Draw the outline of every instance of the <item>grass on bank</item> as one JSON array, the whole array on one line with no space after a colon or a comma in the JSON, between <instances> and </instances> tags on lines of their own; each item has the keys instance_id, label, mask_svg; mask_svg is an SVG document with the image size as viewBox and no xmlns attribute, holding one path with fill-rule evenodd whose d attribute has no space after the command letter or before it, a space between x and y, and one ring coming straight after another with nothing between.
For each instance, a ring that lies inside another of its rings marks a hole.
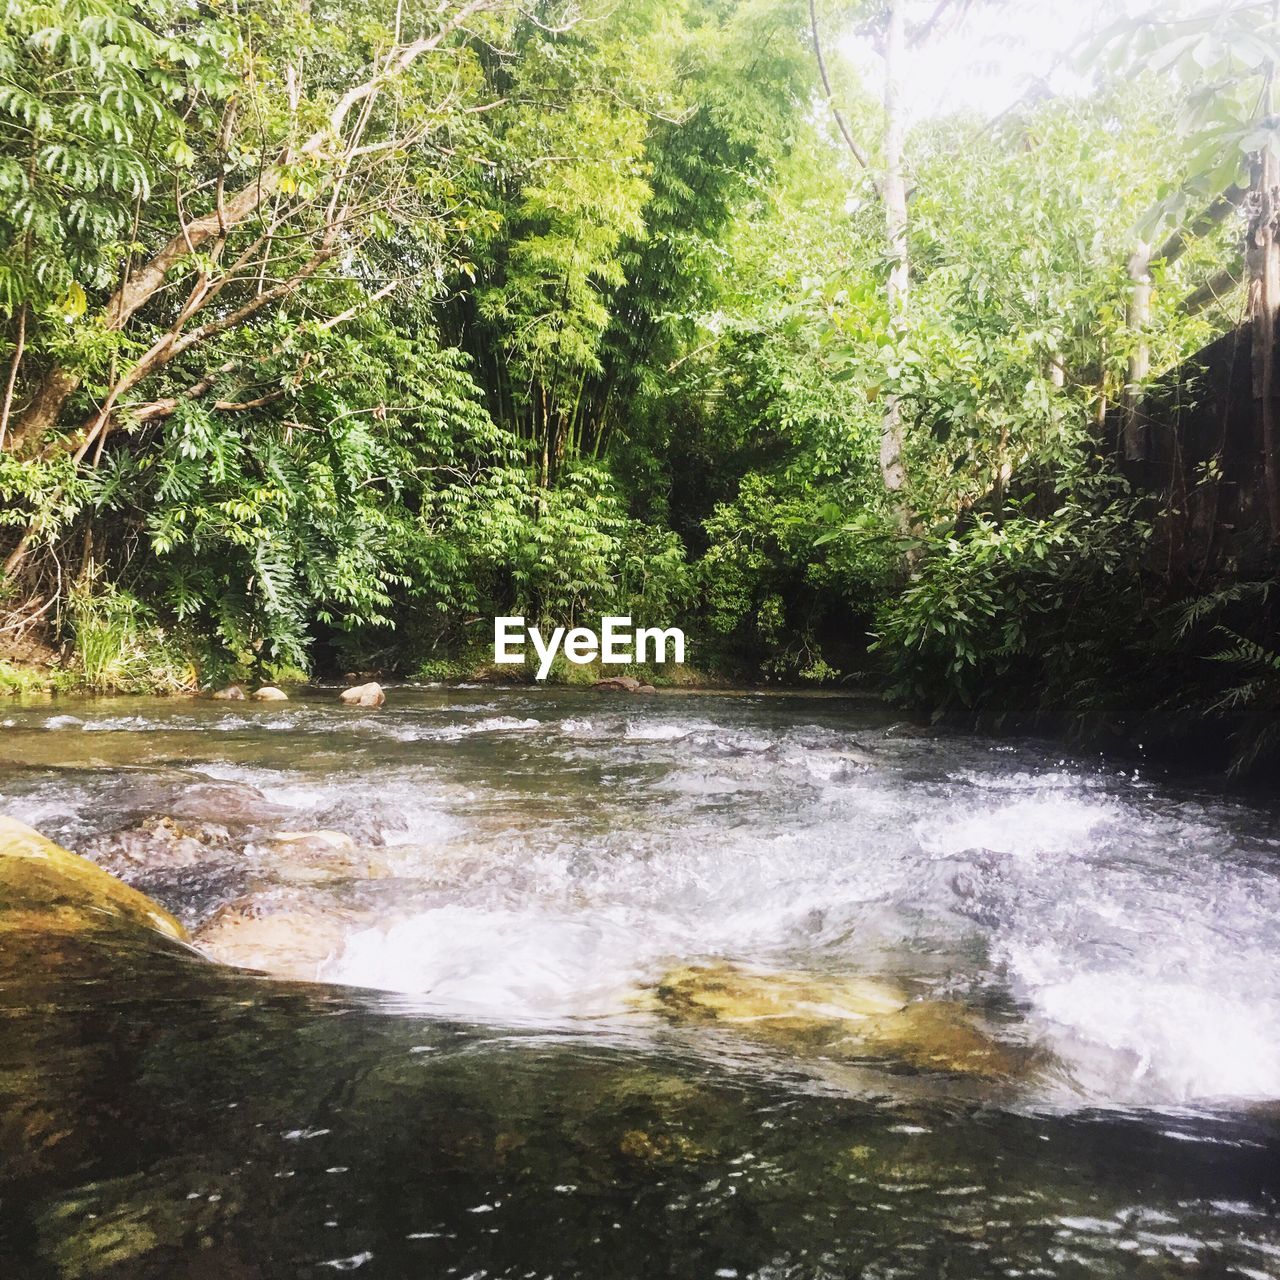
<instances>
[{"instance_id":1,"label":"grass on bank","mask_svg":"<svg viewBox=\"0 0 1280 1280\"><path fill-rule=\"evenodd\" d=\"M15 663L0 659L0 697L20 697L44 695L61 692L68 692L76 688L78 683L75 674L61 669L23 663Z\"/></svg>"},{"instance_id":2,"label":"grass on bank","mask_svg":"<svg viewBox=\"0 0 1280 1280\"><path fill-rule=\"evenodd\" d=\"M48 662L0 658L0 697L79 692L165 695L191 693L232 683L306 684L313 674L291 665L257 661L250 653L234 658L213 655L211 647L195 638L168 633L145 606L127 592L96 585L73 596L69 619L70 653L61 664L50 651ZM619 664L573 664L559 652L544 683L561 687L588 687L607 677L629 676L656 687L679 688L729 687L735 682L711 665L637 663ZM415 679L432 682L535 683L538 663L532 654L523 665L497 665L490 646L475 644L460 654L427 659L411 671Z\"/></svg>"},{"instance_id":3,"label":"grass on bank","mask_svg":"<svg viewBox=\"0 0 1280 1280\"><path fill-rule=\"evenodd\" d=\"M175 634L159 624L151 611L129 593L101 583L89 582L72 594L66 619L69 644L62 659L47 646L37 645L38 656L23 652L0 655L0 697L22 697L76 692L161 695L186 694L231 683L304 683L310 674L288 664L255 661L253 654L232 658L215 653L215 645L197 636Z\"/></svg>"}]
</instances>

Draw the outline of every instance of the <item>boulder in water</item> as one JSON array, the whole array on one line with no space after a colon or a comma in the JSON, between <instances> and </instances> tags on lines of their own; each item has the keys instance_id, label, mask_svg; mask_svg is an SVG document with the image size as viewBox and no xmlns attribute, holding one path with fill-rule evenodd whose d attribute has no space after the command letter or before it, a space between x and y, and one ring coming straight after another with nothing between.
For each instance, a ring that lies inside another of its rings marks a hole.
<instances>
[{"instance_id":1,"label":"boulder in water","mask_svg":"<svg viewBox=\"0 0 1280 1280\"><path fill-rule=\"evenodd\" d=\"M634 677L622 675L618 676L607 677L595 682L592 688L602 690L607 690L631 692L635 692L641 688L641 682Z\"/></svg>"},{"instance_id":2,"label":"boulder in water","mask_svg":"<svg viewBox=\"0 0 1280 1280\"><path fill-rule=\"evenodd\" d=\"M941 1001L914 1001L897 985L860 977L828 977L816 974L758 971L726 964L682 967L666 975L656 989L656 1010L676 1022L713 1024L790 1051L802 1051L849 1060L878 1059L904 1064L915 1069L991 1077L1010 1076L1023 1068L1018 1049L1000 1043L983 1030L971 1013L958 1004Z\"/></svg>"},{"instance_id":3,"label":"boulder in water","mask_svg":"<svg viewBox=\"0 0 1280 1280\"><path fill-rule=\"evenodd\" d=\"M277 687L269 685L265 685L255 690L252 696L255 700L264 701L283 701L288 700L288 695Z\"/></svg>"},{"instance_id":4,"label":"boulder in water","mask_svg":"<svg viewBox=\"0 0 1280 1280\"><path fill-rule=\"evenodd\" d=\"M369 682L342 690L339 696L342 703L347 706L366 707L375 707L383 705L385 701L385 694L381 686L376 682Z\"/></svg>"},{"instance_id":5,"label":"boulder in water","mask_svg":"<svg viewBox=\"0 0 1280 1280\"><path fill-rule=\"evenodd\" d=\"M44 930L60 933L86 933L114 928L147 929L184 942L188 935L179 921L155 902L86 859L64 849L31 828L12 818L0 816L0 933L15 929Z\"/></svg>"},{"instance_id":6,"label":"boulder in water","mask_svg":"<svg viewBox=\"0 0 1280 1280\"><path fill-rule=\"evenodd\" d=\"M246 700L246 695L242 687L237 684L231 684L222 689L216 691L210 696L216 700L224 700L237 701Z\"/></svg>"}]
</instances>

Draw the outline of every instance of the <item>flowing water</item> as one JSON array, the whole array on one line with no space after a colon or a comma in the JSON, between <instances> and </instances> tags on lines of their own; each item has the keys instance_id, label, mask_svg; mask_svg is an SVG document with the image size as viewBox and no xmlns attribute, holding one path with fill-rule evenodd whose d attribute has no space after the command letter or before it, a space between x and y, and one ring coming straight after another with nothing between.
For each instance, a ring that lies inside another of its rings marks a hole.
<instances>
[{"instance_id":1,"label":"flowing water","mask_svg":"<svg viewBox=\"0 0 1280 1280\"><path fill-rule=\"evenodd\" d=\"M340 709L331 690L275 705L113 699L0 708L0 809L102 863L178 913L213 954L275 970L271 977L221 965L162 939L32 948L0 965L0 1275L23 1277L562 1277L1280 1277L1280 822L1272 809L1052 748L909 731L871 699L396 687L379 711ZM847 1052L802 1026L677 1017L656 996L672 974L705 965L819 985L866 977L951 1010L1020 1066L988 1076L923 1066L906 1055Z\"/></svg>"}]
</instances>

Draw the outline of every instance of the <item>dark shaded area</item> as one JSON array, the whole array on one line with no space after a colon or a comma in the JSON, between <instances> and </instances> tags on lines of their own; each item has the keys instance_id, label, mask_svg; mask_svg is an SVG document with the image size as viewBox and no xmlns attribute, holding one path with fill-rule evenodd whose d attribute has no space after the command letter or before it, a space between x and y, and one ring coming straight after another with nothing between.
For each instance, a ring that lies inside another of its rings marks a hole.
<instances>
[{"instance_id":1,"label":"dark shaded area","mask_svg":"<svg viewBox=\"0 0 1280 1280\"><path fill-rule=\"evenodd\" d=\"M611 1049L596 1037L508 1035L429 1020L359 993L268 982L201 964L172 949L63 953L44 979L3 982L0 1063L0 1265L13 1277L292 1279L352 1270L368 1276L851 1276L882 1272L899 1276L1126 1275L1181 1276L1256 1274L1277 1242L1273 1212L1280 1189L1280 1143L1272 1120L1244 1115L1170 1118L1164 1125L1127 1115L1022 1116L967 1106L822 1096L753 1074L749 1061L731 1070Z\"/></svg>"},{"instance_id":2,"label":"dark shaded area","mask_svg":"<svg viewBox=\"0 0 1280 1280\"><path fill-rule=\"evenodd\" d=\"M1118 409L1108 417L1108 443L1116 452L1124 475L1136 488L1154 495L1161 504L1153 555L1155 565L1169 580L1197 585L1206 579L1273 572L1276 563L1266 533L1265 454L1254 394L1252 360L1252 325L1244 324L1202 349L1158 381L1139 404L1129 445L1122 440L1123 414Z\"/></svg>"}]
</instances>

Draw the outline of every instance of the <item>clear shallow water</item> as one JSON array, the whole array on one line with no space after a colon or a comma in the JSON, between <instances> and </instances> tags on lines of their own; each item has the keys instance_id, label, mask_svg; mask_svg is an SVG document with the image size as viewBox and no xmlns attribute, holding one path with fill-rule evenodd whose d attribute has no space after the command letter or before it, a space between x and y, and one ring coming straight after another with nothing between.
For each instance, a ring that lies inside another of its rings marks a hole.
<instances>
[{"instance_id":1,"label":"clear shallow water","mask_svg":"<svg viewBox=\"0 0 1280 1280\"><path fill-rule=\"evenodd\" d=\"M0 710L0 808L125 875L198 926L221 909L323 922L325 933L306 974L337 987L274 982L208 966L181 954L61 956L9 978L0 1082L21 1133L0 1136L13 1190L0 1200L10 1248L32 1275L691 1275L1279 1275L1280 823L1269 810L1033 746L905 735L879 705L859 700L438 689L394 691L380 712L337 709L332 692L281 706L111 700ZM657 1017L644 999L673 967L717 961L826 976L868 975L959 1004L1038 1065L1018 1080L994 1083L850 1060ZM357 850L323 876L285 875L271 834L319 827L351 834ZM154 815L218 825L224 834L176 858L128 835Z\"/></svg>"}]
</instances>

